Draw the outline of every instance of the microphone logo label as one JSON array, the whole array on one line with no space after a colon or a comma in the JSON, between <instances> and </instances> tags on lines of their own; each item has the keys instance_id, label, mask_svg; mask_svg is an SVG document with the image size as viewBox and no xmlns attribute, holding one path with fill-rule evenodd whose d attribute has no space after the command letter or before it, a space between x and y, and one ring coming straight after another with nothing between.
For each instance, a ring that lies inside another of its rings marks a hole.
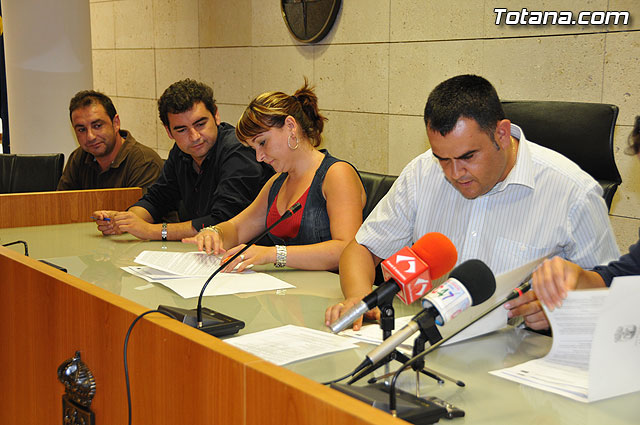
<instances>
[{"instance_id":1,"label":"microphone logo label","mask_svg":"<svg viewBox=\"0 0 640 425\"><path fill-rule=\"evenodd\" d=\"M406 261L408 264L408 266L404 273L412 274L410 273L415 273L416 269L416 261L414 257L412 257L401 255L397 254L399 255L396 255L396 264L401 263Z\"/></svg>"},{"instance_id":2,"label":"microphone logo label","mask_svg":"<svg viewBox=\"0 0 640 425\"><path fill-rule=\"evenodd\" d=\"M414 285L416 289L415 290L414 292L416 296L421 297L431 288L431 284L430 280L426 280L424 279L418 278Z\"/></svg>"},{"instance_id":3,"label":"microphone logo label","mask_svg":"<svg viewBox=\"0 0 640 425\"><path fill-rule=\"evenodd\" d=\"M422 297L432 288L431 281L431 276L429 266L416 255L410 247L404 247L394 255L382 262L382 269L385 280L393 279L401 288L397 295L405 304L410 304Z\"/></svg>"},{"instance_id":4,"label":"microphone logo label","mask_svg":"<svg viewBox=\"0 0 640 425\"><path fill-rule=\"evenodd\" d=\"M444 283L430 292L423 301L423 307L427 307L430 304L434 306L440 314L436 322L440 324L443 324L454 318L460 313L468 308L472 303L472 299L466 287L454 278L450 278Z\"/></svg>"},{"instance_id":5,"label":"microphone logo label","mask_svg":"<svg viewBox=\"0 0 640 425\"><path fill-rule=\"evenodd\" d=\"M404 247L394 255L386 260L383 261L382 265L383 273L385 280L393 279L400 284L405 284L410 282L414 282L416 278L421 277L426 270L428 270L428 266L418 257L413 252L409 247Z\"/></svg>"}]
</instances>

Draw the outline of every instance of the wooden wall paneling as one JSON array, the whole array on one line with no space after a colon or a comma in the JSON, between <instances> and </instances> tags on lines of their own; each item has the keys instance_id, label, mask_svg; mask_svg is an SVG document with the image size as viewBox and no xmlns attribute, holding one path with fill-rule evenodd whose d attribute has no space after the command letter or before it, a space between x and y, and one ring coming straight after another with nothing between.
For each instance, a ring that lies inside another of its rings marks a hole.
<instances>
[{"instance_id":1,"label":"wooden wall paneling","mask_svg":"<svg viewBox=\"0 0 640 425\"><path fill-rule=\"evenodd\" d=\"M117 189L87 190L52 192L42 192L7 194L0 194L0 228L21 227L86 222L91 220L91 213L96 210L125 210L139 199L142 195L142 190L138 188L121 188Z\"/></svg>"}]
</instances>

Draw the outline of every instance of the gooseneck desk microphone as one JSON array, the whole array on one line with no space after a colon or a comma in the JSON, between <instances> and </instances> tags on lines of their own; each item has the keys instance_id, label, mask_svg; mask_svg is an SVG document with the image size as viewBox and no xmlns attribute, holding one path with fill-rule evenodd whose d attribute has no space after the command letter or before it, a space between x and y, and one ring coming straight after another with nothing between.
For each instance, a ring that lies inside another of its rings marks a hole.
<instances>
[{"instance_id":1,"label":"gooseneck desk microphone","mask_svg":"<svg viewBox=\"0 0 640 425\"><path fill-rule=\"evenodd\" d=\"M184 309L172 306L160 305L157 310L167 312L178 320L188 325L205 332L214 336L220 336L229 335L237 332L244 327L244 322L238 320L207 308L202 308L202 299L207 286L214 277L229 264L265 236L276 226L293 215L301 209L301 204L297 203L292 206L274 223L240 250L225 261L213 272L205 282L198 297L197 309Z\"/></svg>"}]
</instances>

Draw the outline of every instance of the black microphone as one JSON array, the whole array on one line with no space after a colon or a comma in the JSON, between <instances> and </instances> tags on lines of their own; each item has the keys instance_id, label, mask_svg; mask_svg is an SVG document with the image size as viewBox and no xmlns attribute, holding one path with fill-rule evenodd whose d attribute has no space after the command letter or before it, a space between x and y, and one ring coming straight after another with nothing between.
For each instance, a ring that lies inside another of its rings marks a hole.
<instances>
[{"instance_id":1,"label":"black microphone","mask_svg":"<svg viewBox=\"0 0 640 425\"><path fill-rule=\"evenodd\" d=\"M354 374L368 366L375 364L385 358L403 342L424 326L424 318L431 324L435 323L441 326L469 307L483 303L495 293L496 283L494 274L484 262L475 259L466 261L453 269L447 281L433 290L423 298L423 310L413 317L410 322L368 353L364 361L355 369Z\"/></svg>"},{"instance_id":2,"label":"black microphone","mask_svg":"<svg viewBox=\"0 0 640 425\"><path fill-rule=\"evenodd\" d=\"M394 374L389 390L390 401L389 403L390 411L394 413L396 406L396 400L395 387L398 376L413 363L418 361L436 349L441 345L457 335L461 332L477 322L507 302L520 296L526 292L531 288L531 281L532 274L530 274L518 287L514 289L504 298L485 311L479 316L461 328L450 335L427 348L427 349L416 355L403 364Z\"/></svg>"},{"instance_id":3,"label":"black microphone","mask_svg":"<svg viewBox=\"0 0 640 425\"><path fill-rule=\"evenodd\" d=\"M492 312L507 302L521 296L531 288L531 274L519 286L515 288L506 296L476 318L461 328L442 340L431 346L423 352L417 355L422 357L437 348L437 347L451 339L470 326L474 324Z\"/></svg>"},{"instance_id":4,"label":"black microphone","mask_svg":"<svg viewBox=\"0 0 640 425\"><path fill-rule=\"evenodd\" d=\"M216 336L229 335L228 328L225 333L216 332L215 328L208 329L207 325L203 326L203 315L202 300L205 291L208 285L213 278L230 263L245 252L249 248L254 245L271 231L275 227L301 209L301 204L298 202L292 206L273 224L266 228L266 230L249 242L244 247L221 264L209 277L205 282L199 294L197 308L189 310L165 305L159 305L158 310L167 312L179 320L186 324ZM207 316L210 323L217 323L234 321L241 324L240 328L236 326L235 332L244 327L244 323L208 309ZM195 315L195 321L193 320Z\"/></svg>"}]
</instances>

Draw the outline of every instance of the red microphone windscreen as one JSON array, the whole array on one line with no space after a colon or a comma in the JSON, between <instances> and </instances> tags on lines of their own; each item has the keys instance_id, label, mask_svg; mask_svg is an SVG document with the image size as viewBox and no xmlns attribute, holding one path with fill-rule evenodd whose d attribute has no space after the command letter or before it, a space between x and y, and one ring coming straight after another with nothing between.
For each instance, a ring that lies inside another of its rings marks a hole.
<instances>
[{"instance_id":1,"label":"red microphone windscreen","mask_svg":"<svg viewBox=\"0 0 640 425\"><path fill-rule=\"evenodd\" d=\"M457 261L457 250L449 238L442 234L437 232L432 232L424 235L410 248L429 266L431 279L434 280L439 278L451 270L455 265Z\"/></svg>"}]
</instances>

